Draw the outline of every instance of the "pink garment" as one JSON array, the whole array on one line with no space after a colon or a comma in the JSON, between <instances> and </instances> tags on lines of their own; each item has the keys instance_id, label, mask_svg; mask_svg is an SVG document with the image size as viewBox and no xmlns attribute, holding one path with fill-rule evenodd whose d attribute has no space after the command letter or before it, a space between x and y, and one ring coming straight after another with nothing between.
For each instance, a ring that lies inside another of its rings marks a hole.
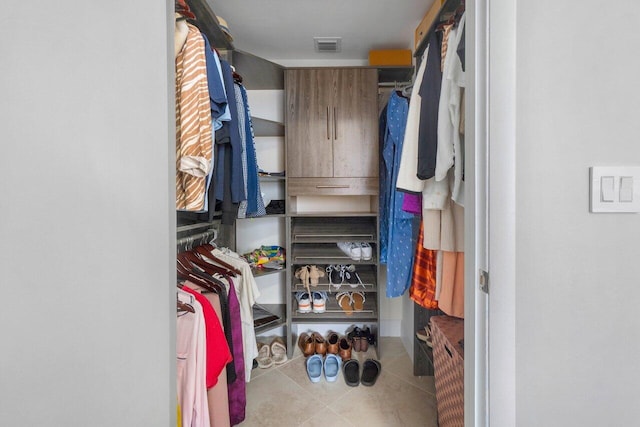
<instances>
[{"instance_id":1,"label":"pink garment","mask_svg":"<svg viewBox=\"0 0 640 427\"><path fill-rule=\"evenodd\" d=\"M195 296L196 300L202 305L203 309L205 323L206 343L206 357L207 361L206 372L206 385L207 389L213 387L217 382L220 372L225 369L227 363L231 362L232 358L221 324L209 300L199 292L193 290L194 286L191 282L187 282L182 289L187 292Z\"/></svg>"},{"instance_id":2,"label":"pink garment","mask_svg":"<svg viewBox=\"0 0 640 427\"><path fill-rule=\"evenodd\" d=\"M195 300L194 296L179 289L178 297L181 301L194 307L195 313L186 312L178 314L176 326L177 337L176 341L177 361L177 389L178 401L181 408L183 427L210 427L210 422L205 379L206 373L206 343L203 307Z\"/></svg>"},{"instance_id":3,"label":"pink garment","mask_svg":"<svg viewBox=\"0 0 640 427\"><path fill-rule=\"evenodd\" d=\"M215 386L208 390L208 405L209 407L211 427L230 427L230 419L228 393L226 373L226 366L220 374L217 382ZM221 325L222 325L222 314L220 300L218 295L214 293L207 293L203 294L210 302L213 307Z\"/></svg>"},{"instance_id":4,"label":"pink garment","mask_svg":"<svg viewBox=\"0 0 640 427\"><path fill-rule=\"evenodd\" d=\"M407 193L403 193L403 199L402 210L419 216L422 212L422 201L421 194Z\"/></svg>"}]
</instances>

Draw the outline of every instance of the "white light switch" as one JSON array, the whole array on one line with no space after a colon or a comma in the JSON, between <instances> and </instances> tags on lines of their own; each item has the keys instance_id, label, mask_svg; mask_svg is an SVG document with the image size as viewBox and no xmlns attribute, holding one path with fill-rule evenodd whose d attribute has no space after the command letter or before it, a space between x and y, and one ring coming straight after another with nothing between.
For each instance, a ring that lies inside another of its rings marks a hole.
<instances>
[{"instance_id":1,"label":"white light switch","mask_svg":"<svg viewBox=\"0 0 640 427\"><path fill-rule=\"evenodd\" d=\"M603 176L601 179L601 202L614 202L614 196L615 192L614 191L615 180L613 176Z\"/></svg>"},{"instance_id":2,"label":"white light switch","mask_svg":"<svg viewBox=\"0 0 640 427\"><path fill-rule=\"evenodd\" d=\"M595 166L590 168L590 211L596 213L604 213L608 212L617 213L640 213L640 166Z\"/></svg>"},{"instance_id":3,"label":"white light switch","mask_svg":"<svg viewBox=\"0 0 640 427\"><path fill-rule=\"evenodd\" d=\"M628 203L633 202L633 177L624 176L620 178L620 202Z\"/></svg>"}]
</instances>

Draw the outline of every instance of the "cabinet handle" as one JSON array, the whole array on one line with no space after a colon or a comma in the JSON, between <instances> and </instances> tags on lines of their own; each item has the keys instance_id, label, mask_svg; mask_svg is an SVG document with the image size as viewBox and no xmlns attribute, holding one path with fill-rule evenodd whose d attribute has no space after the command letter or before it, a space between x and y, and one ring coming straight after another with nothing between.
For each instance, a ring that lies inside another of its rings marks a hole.
<instances>
[{"instance_id":1,"label":"cabinet handle","mask_svg":"<svg viewBox=\"0 0 640 427\"><path fill-rule=\"evenodd\" d=\"M337 128L336 111L336 107L334 107L333 112L333 116L334 134L334 140L337 140Z\"/></svg>"},{"instance_id":2,"label":"cabinet handle","mask_svg":"<svg viewBox=\"0 0 640 427\"><path fill-rule=\"evenodd\" d=\"M344 188L350 188L350 185L316 185L316 188L322 189L323 188L337 188L335 189Z\"/></svg>"},{"instance_id":3,"label":"cabinet handle","mask_svg":"<svg viewBox=\"0 0 640 427\"><path fill-rule=\"evenodd\" d=\"M329 106L327 106L327 112L326 127L327 133L326 131L327 136L327 140L330 140L330 117Z\"/></svg>"}]
</instances>

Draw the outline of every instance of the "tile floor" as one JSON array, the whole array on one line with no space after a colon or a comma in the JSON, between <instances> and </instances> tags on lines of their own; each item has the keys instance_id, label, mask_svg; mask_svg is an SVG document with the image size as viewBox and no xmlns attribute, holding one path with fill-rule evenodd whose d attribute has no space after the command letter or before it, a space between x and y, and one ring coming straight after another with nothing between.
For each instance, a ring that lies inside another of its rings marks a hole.
<instances>
[{"instance_id":1,"label":"tile floor","mask_svg":"<svg viewBox=\"0 0 640 427\"><path fill-rule=\"evenodd\" d=\"M247 403L245 420L240 426L288 426L375 427L437 427L434 377L414 377L412 373L412 363L399 338L393 337L381 337L382 353L382 371L374 387L347 387L341 374L335 383L329 383L323 378L320 383L311 383L306 373L305 359L297 348L293 358L283 365L266 369L253 369L251 382L247 384ZM371 346L367 353L352 353L362 363L367 358L375 358L375 350Z\"/></svg>"}]
</instances>

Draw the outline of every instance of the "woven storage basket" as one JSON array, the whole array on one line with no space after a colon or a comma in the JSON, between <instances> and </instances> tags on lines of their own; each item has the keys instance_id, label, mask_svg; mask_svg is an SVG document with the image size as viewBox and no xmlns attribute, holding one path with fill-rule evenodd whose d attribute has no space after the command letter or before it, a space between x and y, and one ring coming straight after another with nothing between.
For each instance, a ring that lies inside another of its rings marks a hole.
<instances>
[{"instance_id":1,"label":"woven storage basket","mask_svg":"<svg viewBox=\"0 0 640 427\"><path fill-rule=\"evenodd\" d=\"M434 370L439 427L464 427L464 351L458 342L464 338L464 320L446 316L435 316L430 319L433 341Z\"/></svg>"}]
</instances>

